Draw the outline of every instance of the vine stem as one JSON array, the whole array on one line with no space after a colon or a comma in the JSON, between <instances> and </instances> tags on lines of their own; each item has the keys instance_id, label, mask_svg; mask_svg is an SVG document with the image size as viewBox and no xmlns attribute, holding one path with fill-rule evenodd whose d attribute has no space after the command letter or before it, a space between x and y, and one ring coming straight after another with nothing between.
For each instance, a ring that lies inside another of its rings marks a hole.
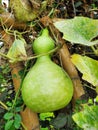
<instances>
[{"instance_id":1,"label":"vine stem","mask_svg":"<svg viewBox=\"0 0 98 130\"><path fill-rule=\"evenodd\" d=\"M6 55L0 52L0 55L6 58L11 60L11 58L10 58Z\"/></svg>"},{"instance_id":2,"label":"vine stem","mask_svg":"<svg viewBox=\"0 0 98 130\"><path fill-rule=\"evenodd\" d=\"M28 130L27 129L23 123L22 121L21 124L24 130Z\"/></svg>"},{"instance_id":3,"label":"vine stem","mask_svg":"<svg viewBox=\"0 0 98 130\"><path fill-rule=\"evenodd\" d=\"M1 100L0 103L7 111L8 109L8 108Z\"/></svg>"},{"instance_id":4,"label":"vine stem","mask_svg":"<svg viewBox=\"0 0 98 130\"><path fill-rule=\"evenodd\" d=\"M22 86L23 80L24 79L27 68L27 65L26 67L23 74L20 86L16 93L15 98L13 102L13 104L11 108L13 109L15 107L16 103L18 97Z\"/></svg>"},{"instance_id":5,"label":"vine stem","mask_svg":"<svg viewBox=\"0 0 98 130\"><path fill-rule=\"evenodd\" d=\"M53 49L46 53L44 53L30 57L28 57L25 59L17 60L20 61L26 61L37 58L43 56L50 54L56 51L62 47L58 46L57 47ZM13 59L4 54L0 52L0 55L3 56L3 57L8 59L13 63L12 60L13 62Z\"/></svg>"},{"instance_id":6,"label":"vine stem","mask_svg":"<svg viewBox=\"0 0 98 130\"><path fill-rule=\"evenodd\" d=\"M14 106L15 107L17 99L19 95L22 85L22 80L19 88L15 96L15 98L12 105L11 109L13 110Z\"/></svg>"},{"instance_id":7,"label":"vine stem","mask_svg":"<svg viewBox=\"0 0 98 130\"><path fill-rule=\"evenodd\" d=\"M94 54L98 56L98 49L95 49L94 46L91 46L92 51L93 49Z\"/></svg>"},{"instance_id":8,"label":"vine stem","mask_svg":"<svg viewBox=\"0 0 98 130\"><path fill-rule=\"evenodd\" d=\"M84 86L89 88L95 91L96 91L96 89L92 87L91 87L88 85L84 84Z\"/></svg>"},{"instance_id":9,"label":"vine stem","mask_svg":"<svg viewBox=\"0 0 98 130\"><path fill-rule=\"evenodd\" d=\"M61 47L59 46L57 46L57 47L49 51L50 52L40 54L35 56L29 57L25 60L28 60L35 59L36 58L50 54L56 51Z\"/></svg>"}]
</instances>

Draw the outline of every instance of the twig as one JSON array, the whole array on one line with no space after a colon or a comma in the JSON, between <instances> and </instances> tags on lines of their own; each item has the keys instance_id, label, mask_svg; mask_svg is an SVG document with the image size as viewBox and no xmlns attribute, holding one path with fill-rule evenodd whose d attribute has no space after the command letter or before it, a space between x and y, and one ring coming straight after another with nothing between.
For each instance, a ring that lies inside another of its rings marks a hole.
<instances>
[{"instance_id":1,"label":"twig","mask_svg":"<svg viewBox=\"0 0 98 130\"><path fill-rule=\"evenodd\" d=\"M97 7L96 9L91 9L88 11L98 11Z\"/></svg>"},{"instance_id":2,"label":"twig","mask_svg":"<svg viewBox=\"0 0 98 130\"><path fill-rule=\"evenodd\" d=\"M76 15L76 11L74 3L74 0L72 0L72 4L74 12L75 17Z\"/></svg>"},{"instance_id":3,"label":"twig","mask_svg":"<svg viewBox=\"0 0 98 130\"><path fill-rule=\"evenodd\" d=\"M21 122L21 124L24 130L27 130L26 126L22 123L24 122Z\"/></svg>"},{"instance_id":4,"label":"twig","mask_svg":"<svg viewBox=\"0 0 98 130\"><path fill-rule=\"evenodd\" d=\"M0 20L1 18L5 26L6 25L8 27L12 26L14 29L23 29L30 28L28 24L24 23L20 23L16 21L15 20L12 14L7 12L8 13L4 13L0 14Z\"/></svg>"},{"instance_id":5,"label":"twig","mask_svg":"<svg viewBox=\"0 0 98 130\"><path fill-rule=\"evenodd\" d=\"M8 109L8 108L1 100L0 103L7 111Z\"/></svg>"},{"instance_id":6,"label":"twig","mask_svg":"<svg viewBox=\"0 0 98 130\"><path fill-rule=\"evenodd\" d=\"M92 87L88 86L90 85L84 84L84 86L89 88L95 91L96 91L96 89Z\"/></svg>"},{"instance_id":7,"label":"twig","mask_svg":"<svg viewBox=\"0 0 98 130\"><path fill-rule=\"evenodd\" d=\"M0 55L4 57L5 58L6 58L10 60L12 60L12 58L10 58L6 55L0 52Z\"/></svg>"},{"instance_id":8,"label":"twig","mask_svg":"<svg viewBox=\"0 0 98 130\"><path fill-rule=\"evenodd\" d=\"M91 46L91 48L96 56L98 56L98 49L95 49L94 46Z\"/></svg>"}]
</instances>

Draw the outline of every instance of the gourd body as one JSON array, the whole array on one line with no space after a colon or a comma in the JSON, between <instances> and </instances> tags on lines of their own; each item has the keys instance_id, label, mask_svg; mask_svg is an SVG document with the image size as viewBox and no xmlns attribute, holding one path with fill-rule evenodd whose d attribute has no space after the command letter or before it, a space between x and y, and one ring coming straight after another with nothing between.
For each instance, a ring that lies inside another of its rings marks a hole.
<instances>
[{"instance_id":1,"label":"gourd body","mask_svg":"<svg viewBox=\"0 0 98 130\"><path fill-rule=\"evenodd\" d=\"M24 81L22 89L23 100L25 101L26 105L34 111L37 112L45 112L57 110L61 108L62 108L68 104L72 97L73 91L72 86L73 88L72 83L69 77L65 71L63 70L57 65L51 61L49 57L44 56L40 58L39 58L36 63L27 75Z\"/></svg>"},{"instance_id":2,"label":"gourd body","mask_svg":"<svg viewBox=\"0 0 98 130\"><path fill-rule=\"evenodd\" d=\"M25 104L35 112L39 113L44 112L54 111L62 108L68 104L71 100L73 93L73 85L71 80L66 72L60 67L52 61L50 55L48 54L46 55L44 55L38 58L35 64L28 73L25 78L23 82L22 89L22 96L25 103ZM36 41L33 47L34 47L34 52L39 54L42 51L38 51L41 49L37 49L36 51ZM53 43L51 47L52 48L54 48ZM43 50L45 54L45 50L43 48ZM37 40L41 40L40 38ZM50 42L48 43L51 43L51 39ZM45 40L41 41L42 42ZM40 46L42 47L41 44ZM49 51L48 48L47 50ZM38 41L37 42L38 44Z\"/></svg>"}]
</instances>

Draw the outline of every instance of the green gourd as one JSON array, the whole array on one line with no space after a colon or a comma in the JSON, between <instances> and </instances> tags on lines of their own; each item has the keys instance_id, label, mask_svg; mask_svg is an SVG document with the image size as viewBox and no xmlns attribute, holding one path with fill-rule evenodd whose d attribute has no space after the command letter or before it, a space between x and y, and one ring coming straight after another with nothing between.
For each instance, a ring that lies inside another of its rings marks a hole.
<instances>
[{"instance_id":1,"label":"green gourd","mask_svg":"<svg viewBox=\"0 0 98 130\"><path fill-rule=\"evenodd\" d=\"M73 94L73 85L71 80L68 75L61 67L56 64L51 60L51 56L48 52L53 49L55 48L55 46L54 42L51 37L50 37L47 29L44 29L41 36L40 36L34 41L33 46L33 50L37 55L46 54L39 57L38 57L36 62L29 72L27 74L23 82L22 87L22 96L25 103L29 108L35 112L39 113L53 111L60 109L64 107L71 101Z\"/></svg>"}]
</instances>

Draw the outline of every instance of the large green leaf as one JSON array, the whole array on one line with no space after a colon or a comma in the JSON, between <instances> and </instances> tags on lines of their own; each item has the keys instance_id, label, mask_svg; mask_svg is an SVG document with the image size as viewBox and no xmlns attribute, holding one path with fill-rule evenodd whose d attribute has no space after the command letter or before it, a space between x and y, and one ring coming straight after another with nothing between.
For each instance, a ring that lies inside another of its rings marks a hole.
<instances>
[{"instance_id":1,"label":"large green leaf","mask_svg":"<svg viewBox=\"0 0 98 130\"><path fill-rule=\"evenodd\" d=\"M83 75L82 78L90 83L95 86L98 86L98 61L93 59L86 56L82 56L78 54L74 54L73 56L72 54L72 59L71 59L74 64Z\"/></svg>"},{"instance_id":2,"label":"large green leaf","mask_svg":"<svg viewBox=\"0 0 98 130\"><path fill-rule=\"evenodd\" d=\"M82 111L74 114L72 117L74 121L75 121L77 125L85 130L98 130L98 106L88 106L86 105Z\"/></svg>"},{"instance_id":3,"label":"large green leaf","mask_svg":"<svg viewBox=\"0 0 98 130\"><path fill-rule=\"evenodd\" d=\"M96 37L97 35L98 37L98 20L91 19L86 17L74 17L76 18L64 20L60 20L56 22L54 22L55 27L61 32L63 33L63 38L73 43L81 44L85 45L90 46L94 45L98 43L98 40L96 40L92 41L92 39Z\"/></svg>"}]
</instances>

